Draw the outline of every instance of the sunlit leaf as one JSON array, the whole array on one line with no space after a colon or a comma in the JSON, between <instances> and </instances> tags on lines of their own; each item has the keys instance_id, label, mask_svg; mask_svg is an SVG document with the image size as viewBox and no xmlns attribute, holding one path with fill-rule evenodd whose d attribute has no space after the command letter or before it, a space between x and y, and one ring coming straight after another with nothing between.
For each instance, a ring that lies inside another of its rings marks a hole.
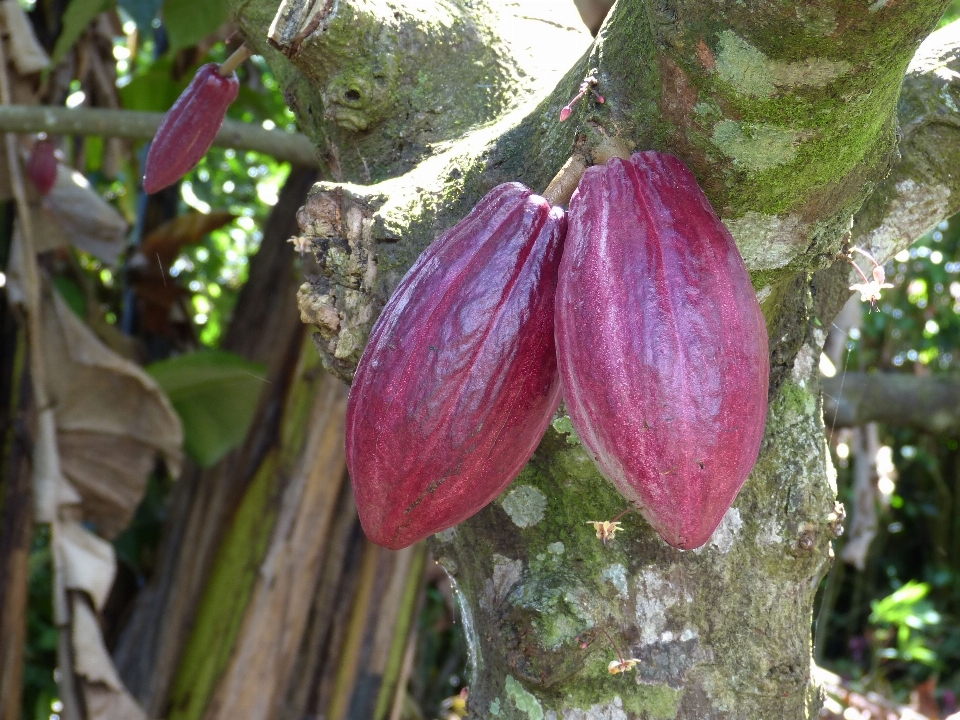
<instances>
[{"instance_id":1,"label":"sunlit leaf","mask_svg":"<svg viewBox=\"0 0 960 720\"><path fill-rule=\"evenodd\" d=\"M76 282L61 276L57 276L52 279L52 283L57 291L66 302L69 307L79 318L84 319L86 316L86 299L81 288Z\"/></svg>"}]
</instances>

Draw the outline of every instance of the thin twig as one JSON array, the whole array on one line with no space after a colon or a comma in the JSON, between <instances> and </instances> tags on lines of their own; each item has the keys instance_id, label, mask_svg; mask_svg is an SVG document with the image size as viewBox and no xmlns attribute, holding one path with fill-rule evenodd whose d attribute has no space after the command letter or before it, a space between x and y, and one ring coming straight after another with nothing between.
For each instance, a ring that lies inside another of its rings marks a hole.
<instances>
[{"instance_id":1,"label":"thin twig","mask_svg":"<svg viewBox=\"0 0 960 720\"><path fill-rule=\"evenodd\" d=\"M0 130L24 133L45 133L49 135L69 135L126 138L137 140L153 139L165 113L114 109L81 107L27 106L6 104L0 106ZM215 146L260 152L281 160L308 167L321 167L316 151L310 140L301 133L289 133L281 129L266 130L258 125L226 119L213 142Z\"/></svg>"},{"instance_id":2,"label":"thin twig","mask_svg":"<svg viewBox=\"0 0 960 720\"><path fill-rule=\"evenodd\" d=\"M622 654L618 647L604 627L599 625L601 631L606 637L617 653L620 664L623 665L625 662Z\"/></svg>"}]
</instances>

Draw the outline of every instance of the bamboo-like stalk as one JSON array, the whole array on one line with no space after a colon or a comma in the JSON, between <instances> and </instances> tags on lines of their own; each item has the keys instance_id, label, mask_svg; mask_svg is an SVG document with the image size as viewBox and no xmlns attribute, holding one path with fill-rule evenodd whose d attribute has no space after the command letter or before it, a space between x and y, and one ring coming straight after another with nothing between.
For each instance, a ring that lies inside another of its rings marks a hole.
<instances>
[{"instance_id":1,"label":"bamboo-like stalk","mask_svg":"<svg viewBox=\"0 0 960 720\"><path fill-rule=\"evenodd\" d=\"M415 625L416 611L422 591L424 569L426 564L427 551L425 543L421 542L410 550L412 557L409 565L406 569L406 581L393 630L393 637L389 654L381 682L380 690L372 720L383 720L395 705L394 698L403 696L407 677L410 669L407 659L411 630Z\"/></svg>"},{"instance_id":2,"label":"bamboo-like stalk","mask_svg":"<svg viewBox=\"0 0 960 720\"><path fill-rule=\"evenodd\" d=\"M360 652L365 635L365 627L375 585L378 555L383 551L377 546L366 540L360 574L360 580L355 596L343 649L340 655L341 660L334 687L333 695L326 716L330 720L346 720L359 669Z\"/></svg>"}]
</instances>

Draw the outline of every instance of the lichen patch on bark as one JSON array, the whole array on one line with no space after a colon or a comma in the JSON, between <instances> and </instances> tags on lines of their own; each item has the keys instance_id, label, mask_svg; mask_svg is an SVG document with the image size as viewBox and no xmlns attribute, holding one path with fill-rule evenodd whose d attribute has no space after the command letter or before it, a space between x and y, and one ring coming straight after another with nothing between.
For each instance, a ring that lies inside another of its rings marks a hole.
<instances>
[{"instance_id":1,"label":"lichen patch on bark","mask_svg":"<svg viewBox=\"0 0 960 720\"><path fill-rule=\"evenodd\" d=\"M592 705L587 709L564 709L560 715L551 710L547 712L545 720L629 720L621 698L617 696L608 704L598 704Z\"/></svg>"},{"instance_id":2,"label":"lichen patch on bark","mask_svg":"<svg viewBox=\"0 0 960 720\"><path fill-rule=\"evenodd\" d=\"M636 624L640 632L640 642L644 645L651 645L659 642L667 626L667 612L672 606L693 601L692 597L684 592L681 586L676 585L675 576L683 571L676 566L663 572L652 566L639 572L635 578L636 608Z\"/></svg>"},{"instance_id":3,"label":"lichen patch on bark","mask_svg":"<svg viewBox=\"0 0 960 720\"><path fill-rule=\"evenodd\" d=\"M738 508L731 507L724 515L719 525L707 543L693 551L698 554L711 550L719 551L722 555L728 553L739 539L744 524Z\"/></svg>"},{"instance_id":4,"label":"lichen patch on bark","mask_svg":"<svg viewBox=\"0 0 960 720\"><path fill-rule=\"evenodd\" d=\"M772 59L730 30L721 32L716 51L716 71L721 78L742 93L762 97L771 96L781 88L812 87L822 87L850 71L850 62L830 60L822 58L809 58L801 61L787 62Z\"/></svg>"},{"instance_id":5,"label":"lichen patch on bark","mask_svg":"<svg viewBox=\"0 0 960 720\"><path fill-rule=\"evenodd\" d=\"M778 166L793 162L796 157L800 134L792 130L774 125L761 123L744 123L731 120L722 120L715 125L712 137L714 145L723 153L748 170L756 172L769 170Z\"/></svg>"},{"instance_id":6,"label":"lichen patch on bark","mask_svg":"<svg viewBox=\"0 0 960 720\"><path fill-rule=\"evenodd\" d=\"M603 569L602 573L602 577L613 585L621 599L627 599L629 595L628 591L626 569L621 563L614 563Z\"/></svg>"},{"instance_id":7,"label":"lichen patch on bark","mask_svg":"<svg viewBox=\"0 0 960 720\"><path fill-rule=\"evenodd\" d=\"M505 688L506 693L513 701L517 709L523 713L531 720L544 720L544 712L541 705L535 696L530 693L512 676L508 675L506 679Z\"/></svg>"},{"instance_id":8,"label":"lichen patch on bark","mask_svg":"<svg viewBox=\"0 0 960 720\"><path fill-rule=\"evenodd\" d=\"M749 211L739 218L724 219L724 224L734 238L747 266L753 270L771 270L785 267L805 251L807 230L804 223L798 215L794 214L783 216L767 215L754 211Z\"/></svg>"},{"instance_id":9,"label":"lichen patch on bark","mask_svg":"<svg viewBox=\"0 0 960 720\"><path fill-rule=\"evenodd\" d=\"M534 526L543 520L546 504L546 499L542 492L531 486L520 484L514 484L501 498L500 503L511 519L519 527L524 528Z\"/></svg>"}]
</instances>

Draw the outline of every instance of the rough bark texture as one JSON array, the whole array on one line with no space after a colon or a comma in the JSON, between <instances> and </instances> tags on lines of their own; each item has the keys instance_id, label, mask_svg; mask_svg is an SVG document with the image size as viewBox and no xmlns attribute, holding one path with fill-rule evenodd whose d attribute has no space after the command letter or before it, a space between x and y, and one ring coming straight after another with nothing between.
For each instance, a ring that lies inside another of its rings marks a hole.
<instances>
[{"instance_id":1,"label":"rough bark texture","mask_svg":"<svg viewBox=\"0 0 960 720\"><path fill-rule=\"evenodd\" d=\"M603 546L586 521L612 519L625 505L596 470L561 414L523 475L491 507L439 538L435 550L459 588L472 659L470 717L545 718L801 719L818 716L818 691L811 681L810 625L812 601L840 521L824 445L817 363L824 336L813 316L827 314L845 272L811 291L810 273L830 266L847 238L853 215L884 177L895 157L897 98L909 60L946 4L665 0L619 0L590 51L555 86L550 75L526 96L531 102L436 149L411 140L409 156L397 152L398 126L427 137L409 113L409 103L378 105L378 119L351 129L320 108L344 58L298 59L297 70L276 52L271 56L302 125L324 151L337 180L380 183L350 190L354 197L378 199L357 236L374 252L375 280L350 302L377 310L421 249L496 183L517 179L540 191L575 147L595 158L611 136L629 148L671 150L689 165L738 242L763 305L771 341L771 392L766 435L757 466L711 541L701 550L687 554L667 547L640 518L628 514L617 540ZM911 193L943 181L947 166L925 157L923 173L898 164L894 176L914 183L902 191L896 184L858 227L858 238L878 228ZM955 131L937 119L932 64L906 86L921 111L901 104L900 114L925 118L916 135ZM389 2L290 2L304 18L314 9L324 19L311 32L332 32L337 13L392 13ZM891 251L906 244L957 204L952 197L919 218L900 213ZM277 8L270 0L235 2L241 25L256 44ZM557 115L591 67L597 68L604 105L585 97L566 124ZM480 3L445 3L464 23L497 29L495 14ZM631 672L612 676L606 668L619 654L641 661ZM502 93L515 93L509 75L519 64L500 59ZM355 147L394 148L371 164ZM306 237L324 237L310 216L300 219ZM336 38L310 37L299 48L334 46ZM428 82L400 71L392 86ZM351 342L363 345L364 329L353 324ZM313 193L337 193L338 183L322 183ZM329 243L320 248L321 265L330 261ZM316 298L305 288L300 308ZM425 62L423 73L443 72Z\"/></svg>"}]
</instances>

